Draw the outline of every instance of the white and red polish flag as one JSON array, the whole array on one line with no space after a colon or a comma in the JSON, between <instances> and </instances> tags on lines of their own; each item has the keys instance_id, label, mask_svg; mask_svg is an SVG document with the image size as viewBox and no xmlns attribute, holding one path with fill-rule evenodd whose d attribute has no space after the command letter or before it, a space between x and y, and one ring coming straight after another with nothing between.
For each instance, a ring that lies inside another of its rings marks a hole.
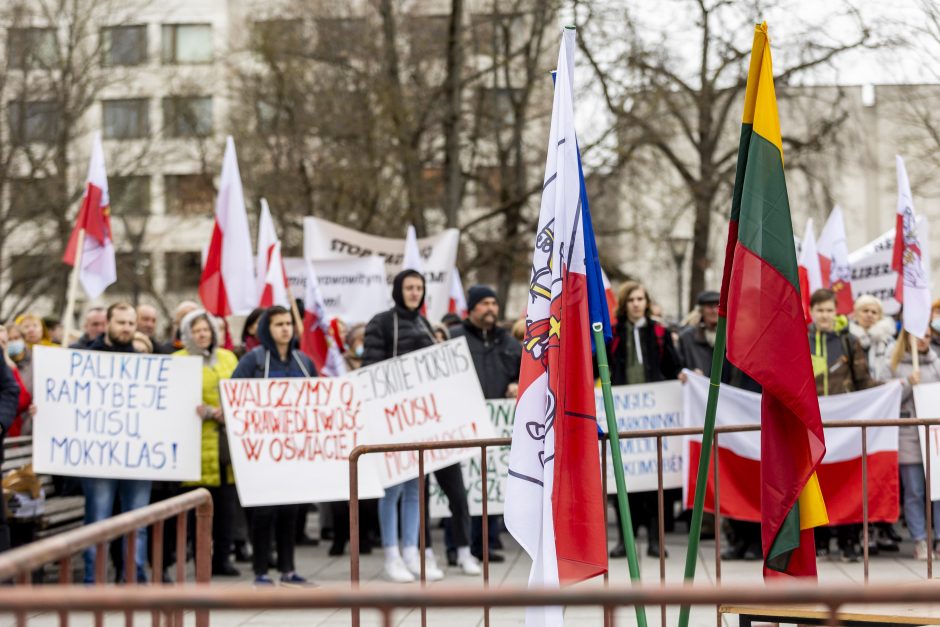
<instances>
[{"instance_id":1,"label":"white and red polish flag","mask_svg":"<svg viewBox=\"0 0 940 627\"><path fill-rule=\"evenodd\" d=\"M903 328L916 338L923 338L930 323L932 309L930 289L929 263L925 263L927 238L923 232L926 228L925 218L915 216L912 195L904 161L901 156L896 155L898 194L895 236L893 251L892 267L898 274L895 298L903 304Z\"/></svg>"},{"instance_id":2,"label":"white and red polish flag","mask_svg":"<svg viewBox=\"0 0 940 627\"><path fill-rule=\"evenodd\" d=\"M259 299L258 306L265 308L278 305L290 310L291 306L288 278L284 267L281 251L281 244L277 236L267 201L261 198L261 211L259 221L257 260L257 270Z\"/></svg>"},{"instance_id":3,"label":"white and red polish flag","mask_svg":"<svg viewBox=\"0 0 940 627\"><path fill-rule=\"evenodd\" d=\"M306 287L304 299L304 312L303 327L301 337L301 350L311 357L320 376L340 376L346 373L347 369L344 360L331 331L330 321L326 317L324 302L318 286L318 279L313 265L309 260L305 260L306 282Z\"/></svg>"},{"instance_id":4,"label":"white and red polish flag","mask_svg":"<svg viewBox=\"0 0 940 627\"><path fill-rule=\"evenodd\" d=\"M405 245L402 262L402 270L414 270L424 275L424 261L421 255L417 240L416 231L413 225L409 224L406 231ZM427 292L427 286L425 283L425 296L420 309L420 314L426 317L429 299Z\"/></svg>"},{"instance_id":5,"label":"white and red polish flag","mask_svg":"<svg viewBox=\"0 0 940 627\"><path fill-rule=\"evenodd\" d=\"M215 209L215 224L199 286L199 295L207 311L220 317L236 314L248 314L258 303L256 280L252 263L252 254L248 221L233 138L229 136L226 141L220 184Z\"/></svg>"},{"instance_id":6,"label":"white and red polish flag","mask_svg":"<svg viewBox=\"0 0 940 627\"><path fill-rule=\"evenodd\" d=\"M807 221L802 242L798 262L798 270L799 284L805 319L807 323L811 322L809 302L812 293L823 287L822 274L812 218Z\"/></svg>"},{"instance_id":7,"label":"white and red polish flag","mask_svg":"<svg viewBox=\"0 0 940 627\"><path fill-rule=\"evenodd\" d=\"M457 315L462 319L466 318L468 312L466 298L458 268L454 267L452 273L452 277L448 308L448 312Z\"/></svg>"},{"instance_id":8,"label":"white and red polish flag","mask_svg":"<svg viewBox=\"0 0 940 627\"><path fill-rule=\"evenodd\" d=\"M605 272L601 267L601 275L604 289L604 293L610 320L614 320L616 314L617 304L616 294L608 277Z\"/></svg>"},{"instance_id":9,"label":"white and red polish flag","mask_svg":"<svg viewBox=\"0 0 940 627\"><path fill-rule=\"evenodd\" d=\"M586 260L573 98L574 30L564 29L559 54L539 220L535 238L516 416L509 459L505 521L508 529L533 560L528 586L536 588L556 587L561 583L572 583L600 575L607 571L607 553L594 395ZM526 625L563 625L561 607L527 608Z\"/></svg>"},{"instance_id":10,"label":"white and red polish flag","mask_svg":"<svg viewBox=\"0 0 940 627\"><path fill-rule=\"evenodd\" d=\"M851 286L851 268L848 251L846 234L842 209L837 205L833 209L828 218L817 241L823 285L835 292L836 298L837 313L846 315L852 313L854 308L854 302Z\"/></svg>"},{"instance_id":11,"label":"white and red polish flag","mask_svg":"<svg viewBox=\"0 0 940 627\"><path fill-rule=\"evenodd\" d=\"M80 262L79 279L89 299L97 297L110 285L116 281L116 264L112 236L107 178L100 133L94 134L85 192L81 206L63 258L64 262L71 266L75 265L79 236L79 232L84 232Z\"/></svg>"}]
</instances>

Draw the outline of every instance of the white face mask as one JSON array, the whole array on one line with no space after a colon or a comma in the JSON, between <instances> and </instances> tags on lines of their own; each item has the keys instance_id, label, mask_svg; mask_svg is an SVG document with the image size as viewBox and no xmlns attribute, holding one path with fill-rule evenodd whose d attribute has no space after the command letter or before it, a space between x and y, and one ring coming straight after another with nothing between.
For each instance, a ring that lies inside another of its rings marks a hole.
<instances>
[{"instance_id":1,"label":"white face mask","mask_svg":"<svg viewBox=\"0 0 940 627\"><path fill-rule=\"evenodd\" d=\"M930 326L934 333L940 334L940 317L936 318L934 318L931 322Z\"/></svg>"},{"instance_id":2,"label":"white face mask","mask_svg":"<svg viewBox=\"0 0 940 627\"><path fill-rule=\"evenodd\" d=\"M25 341L21 339L15 340L9 340L7 348L7 352L10 357L17 357L22 354L25 350Z\"/></svg>"},{"instance_id":3,"label":"white face mask","mask_svg":"<svg viewBox=\"0 0 940 627\"><path fill-rule=\"evenodd\" d=\"M355 356L358 357L362 357L364 353L364 345L360 344L355 347L354 352Z\"/></svg>"}]
</instances>

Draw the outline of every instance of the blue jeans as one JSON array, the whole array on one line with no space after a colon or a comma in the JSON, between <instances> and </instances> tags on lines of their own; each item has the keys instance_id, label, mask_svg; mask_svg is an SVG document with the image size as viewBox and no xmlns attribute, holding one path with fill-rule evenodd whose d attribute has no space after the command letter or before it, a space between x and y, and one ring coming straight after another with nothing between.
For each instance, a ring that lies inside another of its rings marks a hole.
<instances>
[{"instance_id":1,"label":"blue jeans","mask_svg":"<svg viewBox=\"0 0 940 627\"><path fill-rule=\"evenodd\" d=\"M113 512L115 496L120 495L121 513L147 506L150 500L151 481L139 480L92 478L82 478L82 485L85 498L85 525L110 518ZM135 558L138 581L142 580L147 559L147 528L140 528L137 533ZM96 548L92 546L85 550L83 558L85 566L84 583L95 583L95 568Z\"/></svg>"},{"instance_id":2,"label":"blue jeans","mask_svg":"<svg viewBox=\"0 0 940 627\"><path fill-rule=\"evenodd\" d=\"M379 499L378 506L381 535L383 548L398 546L399 531L398 527L399 499L401 503L402 533L402 544L406 547L418 546L419 528L419 507L418 478L396 485L385 488L385 495Z\"/></svg>"},{"instance_id":3,"label":"blue jeans","mask_svg":"<svg viewBox=\"0 0 940 627\"><path fill-rule=\"evenodd\" d=\"M904 494L903 501L903 509L907 527L914 541L926 540L926 520L925 511L926 485L924 469L921 463L915 464L899 464L899 471ZM940 539L940 531L937 526L940 522L940 501L932 501L932 526L935 539Z\"/></svg>"}]
</instances>

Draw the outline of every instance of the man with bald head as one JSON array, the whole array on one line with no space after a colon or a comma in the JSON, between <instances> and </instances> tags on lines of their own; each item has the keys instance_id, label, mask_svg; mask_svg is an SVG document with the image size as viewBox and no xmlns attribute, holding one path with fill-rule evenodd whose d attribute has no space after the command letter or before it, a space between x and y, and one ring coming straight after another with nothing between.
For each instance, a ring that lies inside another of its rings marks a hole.
<instances>
[{"instance_id":1,"label":"man with bald head","mask_svg":"<svg viewBox=\"0 0 940 627\"><path fill-rule=\"evenodd\" d=\"M158 313L156 308L151 305L146 304L140 305L136 308L137 320L137 330L147 336L150 340L153 346L153 352L157 354L169 354L174 352L173 344L161 342L156 338L158 325Z\"/></svg>"}]
</instances>

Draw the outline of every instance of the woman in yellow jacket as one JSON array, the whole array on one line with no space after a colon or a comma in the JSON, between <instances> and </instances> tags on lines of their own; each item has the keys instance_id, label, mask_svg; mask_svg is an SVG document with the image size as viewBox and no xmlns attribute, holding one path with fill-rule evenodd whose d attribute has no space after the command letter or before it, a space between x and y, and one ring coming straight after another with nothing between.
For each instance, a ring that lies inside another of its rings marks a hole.
<instances>
[{"instance_id":1,"label":"woman in yellow jacket","mask_svg":"<svg viewBox=\"0 0 940 627\"><path fill-rule=\"evenodd\" d=\"M191 312L184 317L180 325L180 338L184 347L173 355L200 356L203 360L203 382L202 403L197 410L202 421L201 468L201 481L182 484L186 486L205 486L212 495L214 504L213 529L213 551L212 572L213 576L240 576L239 572L230 561L233 541L232 521L235 517L238 502L220 399L220 381L230 378L238 362L237 357L230 351L219 347L219 332L207 311L199 309Z\"/></svg>"}]
</instances>

